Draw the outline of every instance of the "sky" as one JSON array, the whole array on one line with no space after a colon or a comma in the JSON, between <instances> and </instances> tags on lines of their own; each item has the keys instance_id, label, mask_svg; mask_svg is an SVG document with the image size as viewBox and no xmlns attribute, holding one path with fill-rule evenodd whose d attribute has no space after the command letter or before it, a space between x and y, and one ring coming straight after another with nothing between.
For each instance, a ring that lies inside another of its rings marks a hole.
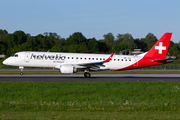
<instances>
[{"instance_id":1,"label":"sky","mask_svg":"<svg viewBox=\"0 0 180 120\"><path fill-rule=\"evenodd\" d=\"M153 33L158 39L166 32L172 32L173 34L171 40L176 43L180 43L180 6L180 0L0 0L1 5L0 10L0 29L7 30L10 34L17 30L21 30L34 36L41 34L45 32L55 32L63 38L67 38L75 32L80 32L87 38L96 38L97 40L102 39L104 34L111 33L116 37L119 34L123 34L128 33L132 35L134 39L137 38L145 38L148 33Z\"/></svg>"}]
</instances>

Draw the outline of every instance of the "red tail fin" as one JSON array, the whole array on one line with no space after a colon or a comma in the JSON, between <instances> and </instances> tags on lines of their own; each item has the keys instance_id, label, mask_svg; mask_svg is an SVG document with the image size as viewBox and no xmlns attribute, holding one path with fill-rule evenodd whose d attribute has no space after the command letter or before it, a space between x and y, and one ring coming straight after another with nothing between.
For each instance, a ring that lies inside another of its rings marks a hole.
<instances>
[{"instance_id":1,"label":"red tail fin","mask_svg":"<svg viewBox=\"0 0 180 120\"><path fill-rule=\"evenodd\" d=\"M145 56L146 57L154 57L164 59L166 58L167 53L169 46L170 41L172 34L173 33L165 33L156 43L147 53Z\"/></svg>"}]
</instances>

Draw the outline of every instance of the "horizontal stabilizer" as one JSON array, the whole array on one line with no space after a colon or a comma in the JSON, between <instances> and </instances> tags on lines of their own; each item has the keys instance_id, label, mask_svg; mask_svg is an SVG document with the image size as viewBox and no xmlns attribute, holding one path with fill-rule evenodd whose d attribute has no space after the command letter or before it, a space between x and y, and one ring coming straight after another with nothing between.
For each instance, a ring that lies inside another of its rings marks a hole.
<instances>
[{"instance_id":1,"label":"horizontal stabilizer","mask_svg":"<svg viewBox=\"0 0 180 120\"><path fill-rule=\"evenodd\" d=\"M164 62L169 63L175 61L172 59L166 58L168 59L164 59L154 60L156 62Z\"/></svg>"}]
</instances>

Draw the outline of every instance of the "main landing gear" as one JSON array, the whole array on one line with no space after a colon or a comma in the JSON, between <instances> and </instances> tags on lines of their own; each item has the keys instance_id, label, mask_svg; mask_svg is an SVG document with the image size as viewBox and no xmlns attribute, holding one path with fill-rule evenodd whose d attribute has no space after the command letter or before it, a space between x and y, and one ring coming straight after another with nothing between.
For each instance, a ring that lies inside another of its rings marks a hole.
<instances>
[{"instance_id":1,"label":"main landing gear","mask_svg":"<svg viewBox=\"0 0 180 120\"><path fill-rule=\"evenodd\" d=\"M85 72L84 75L84 77L89 78L91 77L91 74L89 72Z\"/></svg>"},{"instance_id":2,"label":"main landing gear","mask_svg":"<svg viewBox=\"0 0 180 120\"><path fill-rule=\"evenodd\" d=\"M23 75L23 71L24 67L23 66L19 66L19 68L21 71L20 75L22 76Z\"/></svg>"}]
</instances>

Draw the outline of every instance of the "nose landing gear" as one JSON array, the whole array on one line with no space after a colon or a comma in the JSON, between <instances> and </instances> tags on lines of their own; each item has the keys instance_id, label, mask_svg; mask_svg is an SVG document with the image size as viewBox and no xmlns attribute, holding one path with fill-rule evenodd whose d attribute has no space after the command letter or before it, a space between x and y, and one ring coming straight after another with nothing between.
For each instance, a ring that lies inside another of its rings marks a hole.
<instances>
[{"instance_id":1,"label":"nose landing gear","mask_svg":"<svg viewBox=\"0 0 180 120\"><path fill-rule=\"evenodd\" d=\"M23 75L23 71L24 67L23 66L19 66L19 68L21 71L20 75L22 76Z\"/></svg>"}]
</instances>

